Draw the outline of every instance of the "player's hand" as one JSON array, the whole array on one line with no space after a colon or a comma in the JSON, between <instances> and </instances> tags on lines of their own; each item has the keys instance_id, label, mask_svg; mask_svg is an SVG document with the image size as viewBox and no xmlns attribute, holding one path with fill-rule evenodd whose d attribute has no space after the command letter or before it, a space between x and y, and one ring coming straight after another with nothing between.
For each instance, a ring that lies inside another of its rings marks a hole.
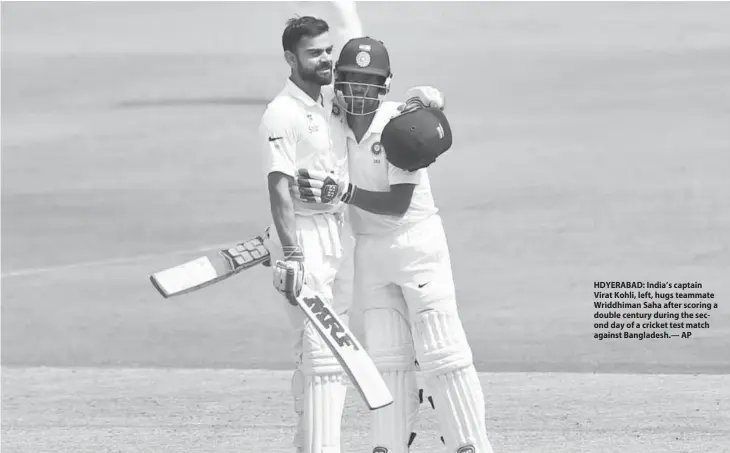
<instances>
[{"instance_id":1,"label":"player's hand","mask_svg":"<svg viewBox=\"0 0 730 453\"><path fill-rule=\"evenodd\" d=\"M347 103L345 99L344 94L341 90L335 89L334 91L333 106L337 108L339 112L347 112Z\"/></svg>"},{"instance_id":2,"label":"player's hand","mask_svg":"<svg viewBox=\"0 0 730 453\"><path fill-rule=\"evenodd\" d=\"M406 93L406 103L398 107L400 111L406 111L420 107L434 107L443 110L445 106L445 99L443 93L434 87L428 86L417 86L409 89Z\"/></svg>"},{"instance_id":3,"label":"player's hand","mask_svg":"<svg viewBox=\"0 0 730 453\"><path fill-rule=\"evenodd\" d=\"M273 275L273 282L276 289L289 300L292 305L297 305L292 299L300 294L303 285L305 280L304 257L301 249L297 246L283 246L284 260L277 260L275 264Z\"/></svg>"},{"instance_id":4,"label":"player's hand","mask_svg":"<svg viewBox=\"0 0 730 453\"><path fill-rule=\"evenodd\" d=\"M352 201L356 188L345 179L338 178L335 174L312 170L298 169L296 177L295 184L291 186L291 191L293 196L298 199L308 203L335 204L342 202L348 203Z\"/></svg>"}]
</instances>

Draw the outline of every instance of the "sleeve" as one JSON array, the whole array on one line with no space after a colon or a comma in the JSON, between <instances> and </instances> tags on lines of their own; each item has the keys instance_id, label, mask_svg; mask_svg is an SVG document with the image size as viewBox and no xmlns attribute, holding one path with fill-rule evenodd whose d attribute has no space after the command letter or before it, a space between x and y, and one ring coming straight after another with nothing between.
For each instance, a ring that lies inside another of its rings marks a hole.
<instances>
[{"instance_id":1,"label":"sleeve","mask_svg":"<svg viewBox=\"0 0 730 453\"><path fill-rule=\"evenodd\" d=\"M293 177L296 171L296 149L298 138L296 131L296 118L284 108L271 105L263 115L259 130L258 139L263 155L263 169L266 177L273 172L280 172Z\"/></svg>"},{"instance_id":2,"label":"sleeve","mask_svg":"<svg viewBox=\"0 0 730 453\"><path fill-rule=\"evenodd\" d=\"M387 162L388 170L388 177L389 185L404 184L417 184L421 181L422 173L427 170L422 169L412 172L406 171L394 166Z\"/></svg>"}]
</instances>

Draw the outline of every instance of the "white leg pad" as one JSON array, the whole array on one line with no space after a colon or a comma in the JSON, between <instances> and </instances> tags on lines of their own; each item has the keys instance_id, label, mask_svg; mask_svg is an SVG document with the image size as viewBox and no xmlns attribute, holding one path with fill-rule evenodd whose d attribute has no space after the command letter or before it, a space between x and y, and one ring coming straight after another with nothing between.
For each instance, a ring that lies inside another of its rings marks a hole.
<instances>
[{"instance_id":1,"label":"white leg pad","mask_svg":"<svg viewBox=\"0 0 730 453\"><path fill-rule=\"evenodd\" d=\"M369 353L385 381L394 400L393 404L372 412L370 444L373 453L407 453L409 440L417 419L419 402L418 389L415 372L415 352L409 324L399 311L386 308L365 310L364 317L365 342Z\"/></svg>"},{"instance_id":2,"label":"white leg pad","mask_svg":"<svg viewBox=\"0 0 730 453\"><path fill-rule=\"evenodd\" d=\"M294 409L297 416L297 421L296 430L293 443L297 453L302 453L304 441L304 405L305 379L301 369L297 368L294 372L291 383L291 389L294 400Z\"/></svg>"},{"instance_id":3,"label":"white leg pad","mask_svg":"<svg viewBox=\"0 0 730 453\"><path fill-rule=\"evenodd\" d=\"M414 341L420 366L428 388L433 398L436 413L447 451L459 453L493 453L486 431L485 418L485 401L481 385L473 363L472 354L461 321L456 313L437 312L433 310L420 313L413 326Z\"/></svg>"},{"instance_id":4,"label":"white leg pad","mask_svg":"<svg viewBox=\"0 0 730 453\"><path fill-rule=\"evenodd\" d=\"M304 333L303 352L301 363L292 381L292 389L295 400L295 410L298 416L298 424L294 444L299 453L341 453L341 438L340 434L348 381L343 369L311 323L307 322Z\"/></svg>"}]
</instances>

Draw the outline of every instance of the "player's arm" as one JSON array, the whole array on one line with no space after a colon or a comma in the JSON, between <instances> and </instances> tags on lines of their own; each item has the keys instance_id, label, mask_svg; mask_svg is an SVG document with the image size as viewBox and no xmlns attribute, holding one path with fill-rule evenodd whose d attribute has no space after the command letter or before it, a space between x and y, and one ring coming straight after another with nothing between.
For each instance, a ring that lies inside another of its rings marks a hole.
<instances>
[{"instance_id":1,"label":"player's arm","mask_svg":"<svg viewBox=\"0 0 730 453\"><path fill-rule=\"evenodd\" d=\"M346 203L375 214L397 216L403 216L410 206L415 187L420 182L422 169L414 172L406 171L388 164L390 191L371 191L361 188L346 181L338 180L331 174L303 169L298 169L295 183L292 187L292 192L295 197L305 202L330 204L340 202Z\"/></svg>"},{"instance_id":2,"label":"player's arm","mask_svg":"<svg viewBox=\"0 0 730 453\"><path fill-rule=\"evenodd\" d=\"M280 105L273 105L268 108L263 117L259 131L259 138L263 152L264 170L267 176L271 215L283 247L297 246L296 231L296 221L290 187L293 181L296 170L295 162L297 138L296 129L294 123L295 119L287 111L286 106Z\"/></svg>"},{"instance_id":3,"label":"player's arm","mask_svg":"<svg viewBox=\"0 0 730 453\"><path fill-rule=\"evenodd\" d=\"M353 193L349 201L350 204L364 210L375 214L395 216L401 217L406 213L410 205L415 186L415 184L409 183L401 183L399 184L391 184L389 192L375 191L371 191L359 188L353 186Z\"/></svg>"},{"instance_id":4,"label":"player's arm","mask_svg":"<svg viewBox=\"0 0 730 453\"><path fill-rule=\"evenodd\" d=\"M415 187L419 183L421 176L421 170L414 172L405 171L393 166L388 163L388 178L390 186L390 190L386 192L378 191L371 191L360 188L349 183L344 196L347 203L369 212L382 215L388 215L401 217L405 214L410 206ZM346 196L349 192L350 196Z\"/></svg>"},{"instance_id":5,"label":"player's arm","mask_svg":"<svg viewBox=\"0 0 730 453\"><path fill-rule=\"evenodd\" d=\"M280 243L284 246L298 246L296 238L296 221L292 197L290 191L292 177L280 172L276 171L268 174L268 186L270 206L273 222L278 232Z\"/></svg>"}]
</instances>

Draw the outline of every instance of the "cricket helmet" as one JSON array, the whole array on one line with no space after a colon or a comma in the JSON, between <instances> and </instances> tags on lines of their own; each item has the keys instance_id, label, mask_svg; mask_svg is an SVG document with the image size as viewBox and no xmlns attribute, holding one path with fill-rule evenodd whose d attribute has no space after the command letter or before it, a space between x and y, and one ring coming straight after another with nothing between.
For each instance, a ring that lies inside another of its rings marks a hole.
<instances>
[{"instance_id":1,"label":"cricket helmet","mask_svg":"<svg viewBox=\"0 0 730 453\"><path fill-rule=\"evenodd\" d=\"M386 158L391 165L407 171L413 171L430 166L440 156L452 147L452 131L448 120L440 108L416 106L406 110L398 116L392 118L382 131L381 138L381 143L385 151Z\"/></svg>"},{"instance_id":2,"label":"cricket helmet","mask_svg":"<svg viewBox=\"0 0 730 453\"><path fill-rule=\"evenodd\" d=\"M360 112L350 111L351 102L346 102L346 109L350 114L361 115L372 113L379 108L382 101L380 97L386 95L389 91L392 76L388 51L382 42L369 37L353 38L345 44L341 51L334 70L335 82L335 89L347 101L358 99L364 101L373 101L375 108L369 111L364 111L366 102L362 102L363 107ZM345 80L347 73L374 75L381 77L383 81L382 84L375 85L363 83L349 82ZM377 87L376 97L368 96L371 87ZM363 92L356 96L355 92Z\"/></svg>"}]
</instances>

